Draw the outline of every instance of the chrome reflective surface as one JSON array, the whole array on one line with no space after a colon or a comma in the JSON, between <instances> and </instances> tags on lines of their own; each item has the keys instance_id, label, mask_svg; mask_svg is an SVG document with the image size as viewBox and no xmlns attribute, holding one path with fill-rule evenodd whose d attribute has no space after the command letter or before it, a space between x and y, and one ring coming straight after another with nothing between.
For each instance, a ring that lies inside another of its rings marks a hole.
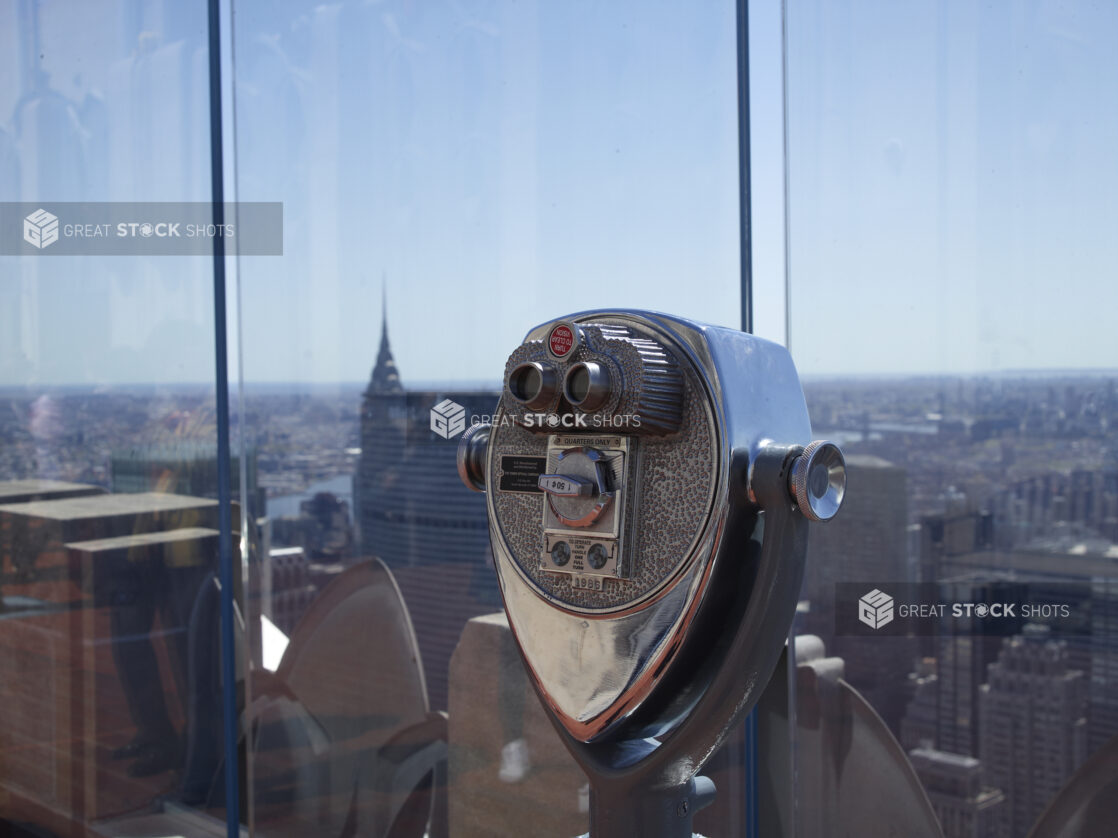
<instances>
[{"instance_id":1,"label":"chrome reflective surface","mask_svg":"<svg viewBox=\"0 0 1118 838\"><path fill-rule=\"evenodd\" d=\"M541 696L570 734L581 741L597 740L627 722L647 702L673 708L647 720L646 733L667 733L703 691L702 678L693 687L695 695L681 702L657 693L711 597L708 585L720 565L743 561L749 545L762 538L761 509L747 498L746 483L752 464L762 450L773 445L800 446L810 441L810 428L798 377L784 348L733 330L704 325L667 315L627 311L587 312L543 324L530 331L525 341L545 340L558 326L631 325L652 334L700 381L713 428L714 480L704 520L690 521L698 533L684 560L652 592L602 611L577 610L551 596L523 571L509 545L509 523L502 522L491 491L488 499L494 556L510 623ZM796 602L793 597L776 607L787 612L787 621L774 621L770 637L757 637L758 644L773 643L779 648ZM500 452L496 432L489 449L487 470L491 487ZM507 403L503 398L495 420L499 427ZM659 522L647 521L641 526L656 527Z\"/></svg>"},{"instance_id":2,"label":"chrome reflective surface","mask_svg":"<svg viewBox=\"0 0 1118 838\"><path fill-rule=\"evenodd\" d=\"M489 423L480 423L467 428L460 439L457 451L457 470L460 478L465 486L474 491L485 491L485 461L491 429Z\"/></svg>"},{"instance_id":3,"label":"chrome reflective surface","mask_svg":"<svg viewBox=\"0 0 1118 838\"><path fill-rule=\"evenodd\" d=\"M564 395L572 405L587 411L594 410L606 403L609 397L612 382L607 368L595 362L583 362L572 366L568 371L563 384Z\"/></svg>"},{"instance_id":4,"label":"chrome reflective surface","mask_svg":"<svg viewBox=\"0 0 1118 838\"><path fill-rule=\"evenodd\" d=\"M841 450L835 444L825 440L816 440L809 444L795 462L790 477L790 490L801 512L810 520L818 522L827 521L835 517L841 507L846 487L846 466Z\"/></svg>"},{"instance_id":5,"label":"chrome reflective surface","mask_svg":"<svg viewBox=\"0 0 1118 838\"><path fill-rule=\"evenodd\" d=\"M528 408L545 408L555 397L557 383L553 365L536 362L528 362L513 370L509 377L509 390L512 396Z\"/></svg>"},{"instance_id":6,"label":"chrome reflective surface","mask_svg":"<svg viewBox=\"0 0 1118 838\"><path fill-rule=\"evenodd\" d=\"M615 492L610 491L605 472L606 465L602 453L594 448L580 446L560 452L558 456L558 464L564 473L560 474L540 475L538 486L547 496L548 507L560 523L568 527L579 528L588 527L598 522L615 497Z\"/></svg>"}]
</instances>

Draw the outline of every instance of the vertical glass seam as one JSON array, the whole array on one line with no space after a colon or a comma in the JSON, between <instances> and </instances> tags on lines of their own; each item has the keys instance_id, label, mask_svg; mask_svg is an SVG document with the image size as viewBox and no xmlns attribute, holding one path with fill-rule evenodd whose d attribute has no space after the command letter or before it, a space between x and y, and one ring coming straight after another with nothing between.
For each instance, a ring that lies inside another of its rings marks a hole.
<instances>
[{"instance_id":1,"label":"vertical glass seam","mask_svg":"<svg viewBox=\"0 0 1118 838\"><path fill-rule=\"evenodd\" d=\"M784 317L784 344L789 353L793 352L791 323L792 303L791 276L790 177L789 154L790 137L789 124L789 20L788 0L781 0L781 82L783 207ZM788 797L790 801L788 831L793 838L799 834L798 817L798 778L796 669L797 665L795 650L796 620L790 627L787 643L788 715L788 746L792 789Z\"/></svg>"},{"instance_id":2,"label":"vertical glass seam","mask_svg":"<svg viewBox=\"0 0 1118 838\"><path fill-rule=\"evenodd\" d=\"M749 28L748 24L749 6L748 0L737 0L738 149L739 153L739 235L741 286L741 330L752 334L754 328L752 296L753 281L752 268L751 213L751 171L749 41Z\"/></svg>"},{"instance_id":3,"label":"vertical glass seam","mask_svg":"<svg viewBox=\"0 0 1118 838\"><path fill-rule=\"evenodd\" d=\"M251 707L253 702L252 681L248 676L254 646L253 623L249 618L248 592L250 588L250 565L253 543L260 544L256 531L256 499L250 495L248 480L248 441L246 429L243 325L240 250L236 247L232 257L233 319L237 398L236 404L239 477L238 491L241 504L239 570L244 600L242 617L246 622L244 642L245 680L241 700L245 708ZM239 173L238 156L238 118L236 81L236 21L232 0L226 6L229 82L230 159L231 173L230 194L235 225L239 229L241 222L238 194ZM255 768L250 740L246 745L244 780L244 798L238 808L250 836L255 834L254 774ZM268 555L257 558L267 562Z\"/></svg>"},{"instance_id":4,"label":"vertical glass seam","mask_svg":"<svg viewBox=\"0 0 1118 838\"><path fill-rule=\"evenodd\" d=\"M753 286L751 224L751 149L749 49L748 0L737 0L737 67L738 109L739 195L739 235L741 286L741 330L751 334L754 330L752 296ZM745 777L745 838L757 838L759 821L757 808L758 798L757 711L755 707L746 717L743 750Z\"/></svg>"},{"instance_id":5,"label":"vertical glass seam","mask_svg":"<svg viewBox=\"0 0 1118 838\"><path fill-rule=\"evenodd\" d=\"M224 240L217 235L213 240L215 359L215 402L217 429L217 472L219 515L219 574L221 586L221 651L226 820L228 838L239 838L239 808L236 697L236 653L234 631L234 594L231 539L230 437L228 399L228 374ZM221 70L220 11L218 0L208 0L208 38L211 190L212 221L215 226L224 226L224 201Z\"/></svg>"},{"instance_id":6,"label":"vertical glass seam","mask_svg":"<svg viewBox=\"0 0 1118 838\"><path fill-rule=\"evenodd\" d=\"M788 4L787 0L781 0L781 62L782 136L783 208L784 294L785 298L784 317L785 346L791 354L793 350L791 324L792 301L791 274L790 181L789 152L789 113Z\"/></svg>"}]
</instances>

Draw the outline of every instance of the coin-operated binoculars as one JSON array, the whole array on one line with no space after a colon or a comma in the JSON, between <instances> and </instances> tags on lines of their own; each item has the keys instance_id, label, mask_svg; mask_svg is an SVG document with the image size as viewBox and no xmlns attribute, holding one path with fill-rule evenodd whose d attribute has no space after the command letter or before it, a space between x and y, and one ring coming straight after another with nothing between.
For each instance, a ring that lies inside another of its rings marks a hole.
<instances>
[{"instance_id":1,"label":"coin-operated binoculars","mask_svg":"<svg viewBox=\"0 0 1118 838\"><path fill-rule=\"evenodd\" d=\"M808 521L828 521L840 508L845 488L845 462L837 446L812 438L800 381L786 349L740 332L644 311L592 311L555 320L532 329L506 363L503 392L491 424L473 425L459 442L458 472L469 487L486 492L492 549L510 626L535 689L561 737L591 783L590 836L691 836L693 813L714 798L713 783L696 775L739 718L754 706L780 657L794 614L803 574Z\"/></svg>"}]
</instances>

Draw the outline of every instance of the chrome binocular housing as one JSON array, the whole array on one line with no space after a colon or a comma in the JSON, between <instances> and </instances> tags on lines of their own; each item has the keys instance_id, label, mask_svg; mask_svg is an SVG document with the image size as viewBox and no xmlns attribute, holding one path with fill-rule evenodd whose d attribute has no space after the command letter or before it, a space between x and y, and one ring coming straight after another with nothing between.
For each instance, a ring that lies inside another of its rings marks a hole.
<instances>
[{"instance_id":1,"label":"chrome binocular housing","mask_svg":"<svg viewBox=\"0 0 1118 838\"><path fill-rule=\"evenodd\" d=\"M794 615L806 548L806 522L827 520L838 512L846 486L842 453L831 442L812 442L807 409L795 368L785 348L740 332L646 311L604 310L571 315L538 325L510 355L494 423L472 427L460 442L459 471L469 488L486 491L493 554L508 617L536 690L562 731L583 744L671 735L710 700L727 705L725 727L752 702L775 666Z\"/></svg>"}]
</instances>

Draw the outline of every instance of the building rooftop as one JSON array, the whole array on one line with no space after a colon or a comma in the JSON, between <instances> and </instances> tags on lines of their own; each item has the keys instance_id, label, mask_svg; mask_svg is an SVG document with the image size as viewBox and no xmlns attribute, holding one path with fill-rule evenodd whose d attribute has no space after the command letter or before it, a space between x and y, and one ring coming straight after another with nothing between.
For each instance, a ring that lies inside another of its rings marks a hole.
<instances>
[{"instance_id":1,"label":"building rooftop","mask_svg":"<svg viewBox=\"0 0 1118 838\"><path fill-rule=\"evenodd\" d=\"M1118 561L1115 557L1100 555L1084 555L1050 552L1022 550L1003 551L999 550L956 554L951 555L942 560L944 577L973 570L1043 576L1056 576L1071 582L1077 577L1112 576L1118 569Z\"/></svg>"},{"instance_id":2,"label":"building rooftop","mask_svg":"<svg viewBox=\"0 0 1118 838\"><path fill-rule=\"evenodd\" d=\"M82 495L100 494L104 491L97 486L53 480L39 479L0 480L0 504L23 503L35 500L45 500Z\"/></svg>"},{"instance_id":3,"label":"building rooftop","mask_svg":"<svg viewBox=\"0 0 1118 838\"><path fill-rule=\"evenodd\" d=\"M219 536L218 530L199 527L186 528L155 532L135 534L65 544L67 548L85 552L102 552L176 542L184 542Z\"/></svg>"},{"instance_id":4,"label":"building rooftop","mask_svg":"<svg viewBox=\"0 0 1118 838\"><path fill-rule=\"evenodd\" d=\"M957 769L973 769L979 766L979 760L973 757L925 747L918 747L908 753L913 760L921 760Z\"/></svg>"},{"instance_id":5,"label":"building rooftop","mask_svg":"<svg viewBox=\"0 0 1118 838\"><path fill-rule=\"evenodd\" d=\"M132 494L106 494L0 505L0 513L63 521L87 518L100 518L117 515L133 515L218 506L218 500L163 493L148 492Z\"/></svg>"}]
</instances>

